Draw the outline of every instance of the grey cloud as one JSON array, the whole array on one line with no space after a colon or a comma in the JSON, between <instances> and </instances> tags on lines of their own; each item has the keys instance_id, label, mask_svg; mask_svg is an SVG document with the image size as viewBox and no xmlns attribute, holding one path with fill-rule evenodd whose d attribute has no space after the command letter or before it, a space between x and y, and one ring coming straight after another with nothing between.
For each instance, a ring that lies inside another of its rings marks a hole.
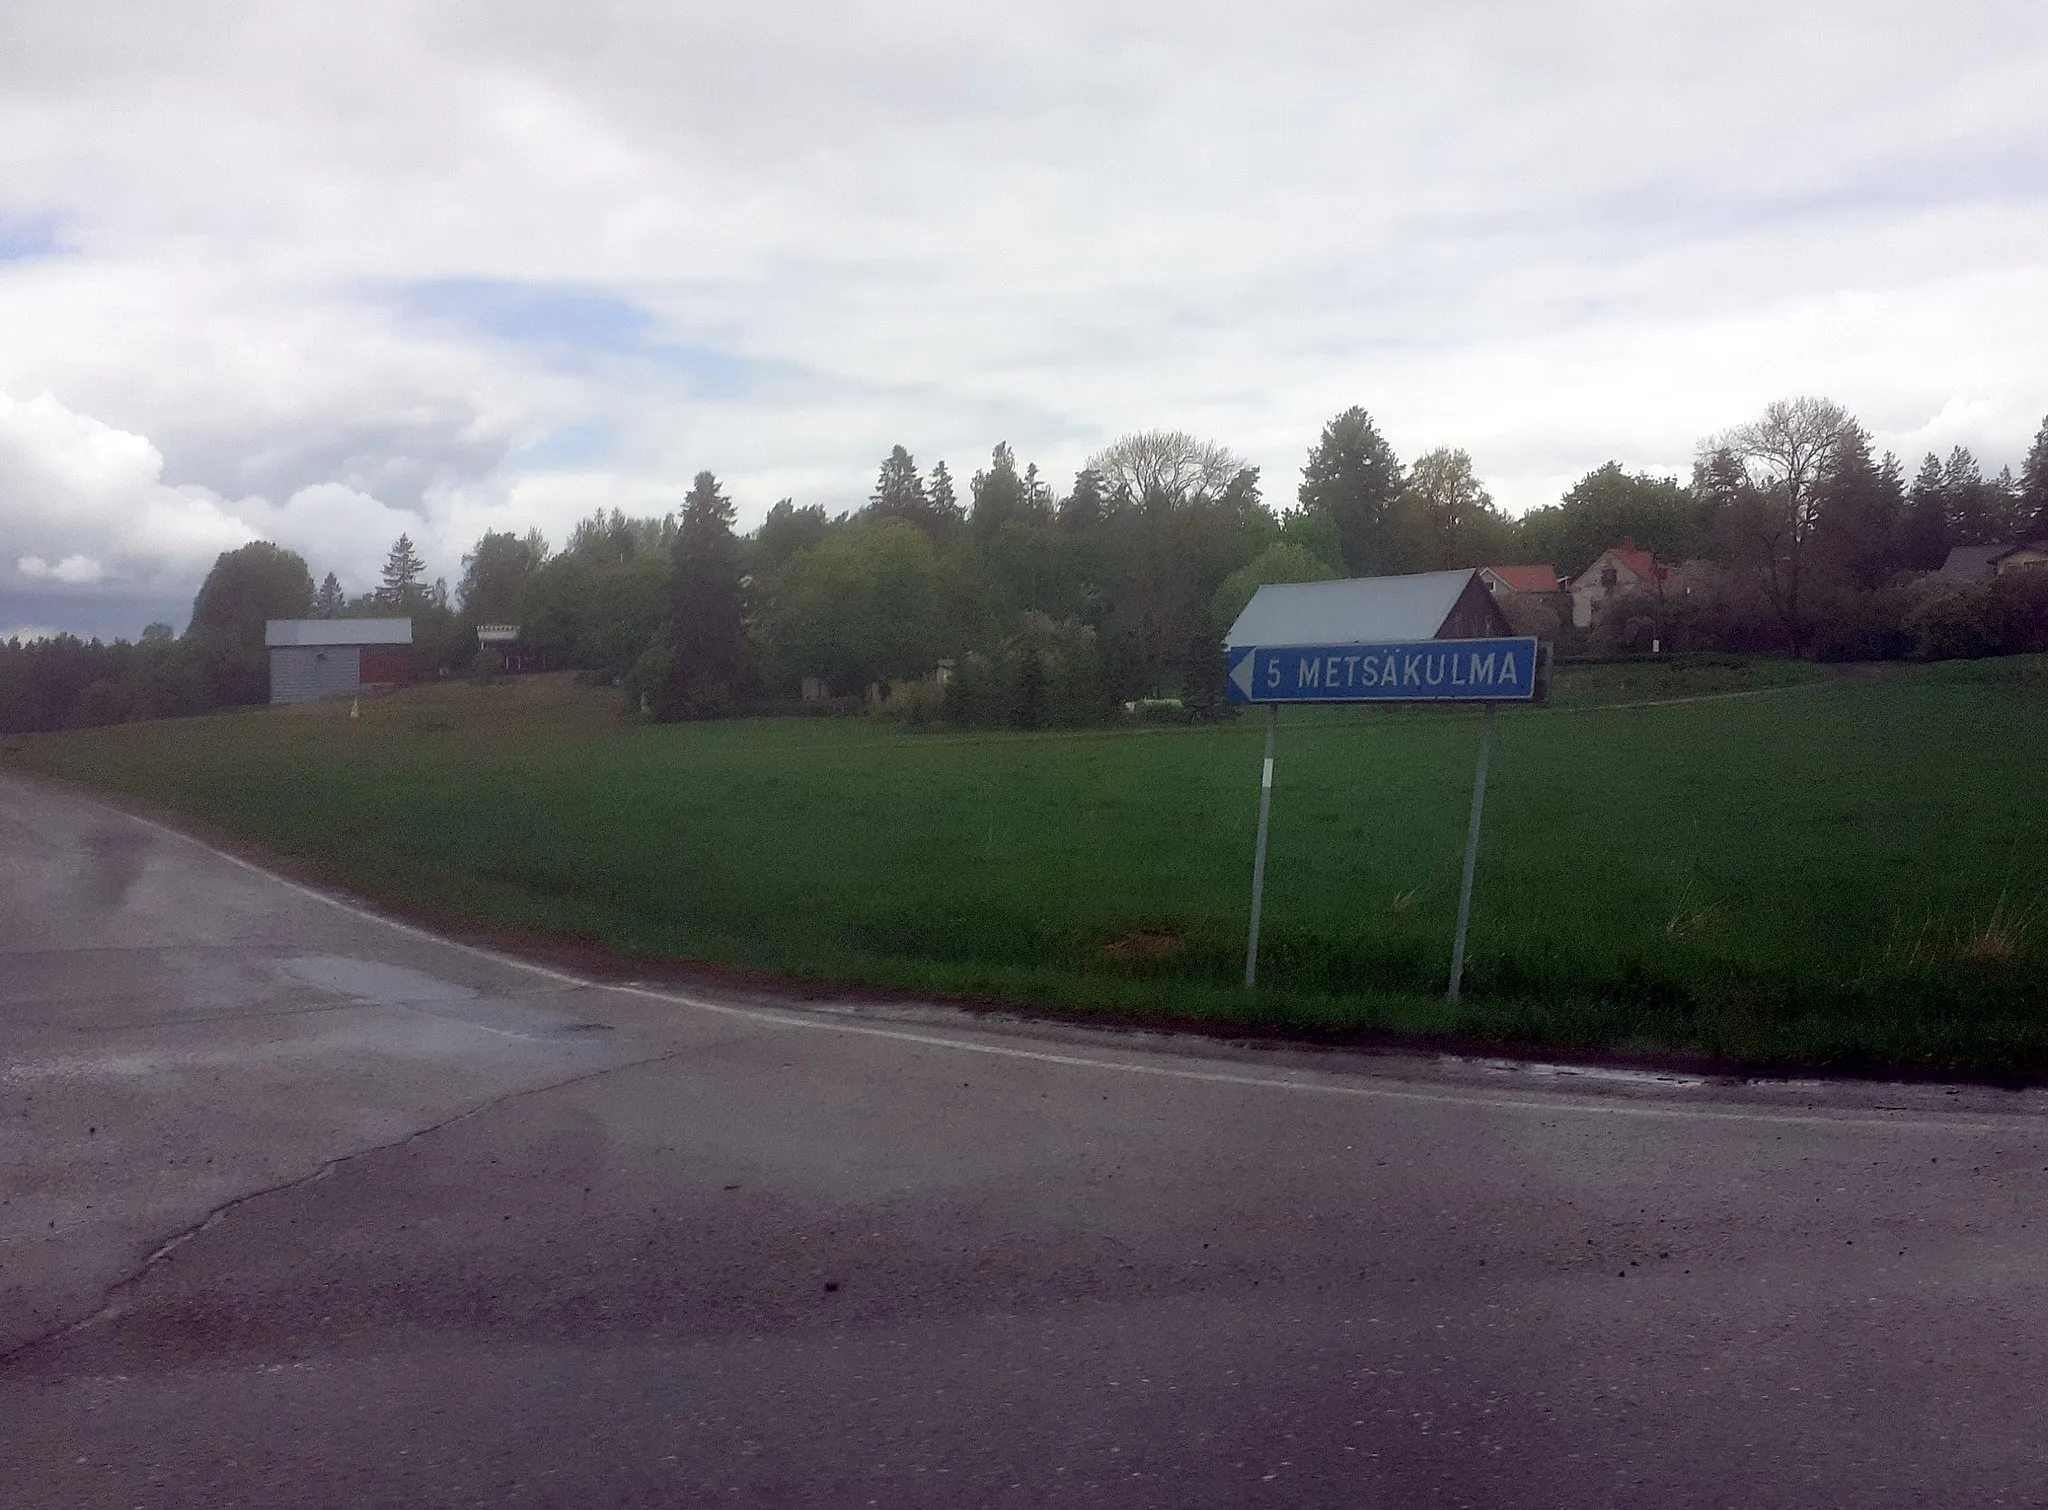
<instances>
[{"instance_id":1,"label":"grey cloud","mask_svg":"<svg viewBox=\"0 0 2048 1510\"><path fill-rule=\"evenodd\" d=\"M1014 10L932 3L451 7L375 0L354 7L21 0L0 20L0 205L44 217L0 269L0 393L25 404L48 389L71 411L154 444L168 489L195 484L242 526L290 532L339 561L349 543L415 518L446 569L485 523L543 523L607 500L657 508L705 464L729 478L749 516L791 486L838 505L858 500L891 442L967 472L999 437L1060 473L1118 430L1160 424L1207 430L1260 462L1280 499L1324 418L1364 401L1404 451L1464 444L1499 498L1523 506L1605 459L1683 467L1694 441L1789 391L1826 391L1872 421L1881 445L1972 444L1994 464L2015 459L2048 402L2047 14L2036 0L1586 1L1052 1ZM159 533L121 535L107 493L68 541L43 516L32 551L45 559L232 526L138 483Z\"/></svg>"},{"instance_id":2,"label":"grey cloud","mask_svg":"<svg viewBox=\"0 0 2048 1510\"><path fill-rule=\"evenodd\" d=\"M429 492L459 486L489 474L510 449L505 436L476 433L474 416L451 406L451 413L402 419L352 419L339 415L324 417L324 422L177 430L166 434L162 443L167 483L196 484L230 499L257 495L280 501L308 487L331 482L408 512L423 513Z\"/></svg>"}]
</instances>

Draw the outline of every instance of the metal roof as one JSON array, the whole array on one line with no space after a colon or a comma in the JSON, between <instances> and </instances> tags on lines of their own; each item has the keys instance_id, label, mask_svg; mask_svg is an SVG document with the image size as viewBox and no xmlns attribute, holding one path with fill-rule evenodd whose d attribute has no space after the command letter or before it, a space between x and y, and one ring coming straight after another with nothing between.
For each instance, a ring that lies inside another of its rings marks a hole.
<instances>
[{"instance_id":1,"label":"metal roof","mask_svg":"<svg viewBox=\"0 0 2048 1510\"><path fill-rule=\"evenodd\" d=\"M1994 560L2010 547L1994 545L1971 545L1951 547L1941 568L1933 574L1934 580L1945 582L1968 582L1989 581L1996 575Z\"/></svg>"},{"instance_id":2,"label":"metal roof","mask_svg":"<svg viewBox=\"0 0 2048 1510\"><path fill-rule=\"evenodd\" d=\"M288 619L266 621L265 644L269 647L313 647L381 645L409 645L413 642L412 621L408 618Z\"/></svg>"},{"instance_id":3,"label":"metal roof","mask_svg":"<svg viewBox=\"0 0 2048 1510\"><path fill-rule=\"evenodd\" d=\"M1388 643L1434 639L1476 573L1470 568L1427 573L1260 587L1225 637L1230 647Z\"/></svg>"}]
</instances>

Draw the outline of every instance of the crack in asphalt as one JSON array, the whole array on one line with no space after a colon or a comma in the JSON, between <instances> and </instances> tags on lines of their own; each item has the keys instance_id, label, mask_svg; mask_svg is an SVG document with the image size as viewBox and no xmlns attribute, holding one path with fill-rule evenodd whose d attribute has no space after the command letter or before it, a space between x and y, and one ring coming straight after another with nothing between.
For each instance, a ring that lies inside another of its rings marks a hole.
<instances>
[{"instance_id":1,"label":"crack in asphalt","mask_svg":"<svg viewBox=\"0 0 2048 1510\"><path fill-rule=\"evenodd\" d=\"M506 1091L392 1140L325 1159L312 1171L228 1198L163 1240L139 1265L107 1286L92 1310L69 1321L59 1323L11 1347L0 1349L0 1370L12 1366L31 1353L84 1330L114 1314L120 1298L143 1283L158 1266L189 1241L251 1203L321 1181L349 1163L400 1148L506 1104L596 1080L606 1076L682 1057L695 1049L685 1047L648 1055L620 1064L593 1069L540 1085Z\"/></svg>"}]
</instances>

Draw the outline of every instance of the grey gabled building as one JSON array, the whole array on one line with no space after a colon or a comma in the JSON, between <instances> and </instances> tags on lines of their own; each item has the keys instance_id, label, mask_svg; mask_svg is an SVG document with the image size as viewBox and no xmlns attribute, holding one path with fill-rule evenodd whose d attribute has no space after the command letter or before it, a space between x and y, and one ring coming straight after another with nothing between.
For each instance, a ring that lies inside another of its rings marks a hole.
<instances>
[{"instance_id":1,"label":"grey gabled building","mask_svg":"<svg viewBox=\"0 0 2048 1510\"><path fill-rule=\"evenodd\" d=\"M270 662L270 700L273 704L302 702L357 694L364 686L405 683L410 677L412 623L410 618L267 620L265 640Z\"/></svg>"},{"instance_id":2,"label":"grey gabled building","mask_svg":"<svg viewBox=\"0 0 2048 1510\"><path fill-rule=\"evenodd\" d=\"M1225 636L1228 647L1417 642L1439 639L1476 639L1513 636L1515 632L1476 568L1260 587Z\"/></svg>"}]
</instances>

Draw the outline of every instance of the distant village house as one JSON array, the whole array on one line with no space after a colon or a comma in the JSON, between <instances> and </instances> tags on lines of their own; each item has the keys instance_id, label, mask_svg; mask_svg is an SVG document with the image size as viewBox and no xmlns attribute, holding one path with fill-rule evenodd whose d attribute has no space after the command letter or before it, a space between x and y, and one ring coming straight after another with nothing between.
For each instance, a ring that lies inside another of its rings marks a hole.
<instances>
[{"instance_id":1,"label":"distant village house","mask_svg":"<svg viewBox=\"0 0 2048 1510\"><path fill-rule=\"evenodd\" d=\"M1573 625L1589 629L1606 604L1647 590L1654 590L1670 576L1671 568L1657 563L1650 552L1639 549L1631 536L1617 546L1607 549L1569 584Z\"/></svg>"}]
</instances>

